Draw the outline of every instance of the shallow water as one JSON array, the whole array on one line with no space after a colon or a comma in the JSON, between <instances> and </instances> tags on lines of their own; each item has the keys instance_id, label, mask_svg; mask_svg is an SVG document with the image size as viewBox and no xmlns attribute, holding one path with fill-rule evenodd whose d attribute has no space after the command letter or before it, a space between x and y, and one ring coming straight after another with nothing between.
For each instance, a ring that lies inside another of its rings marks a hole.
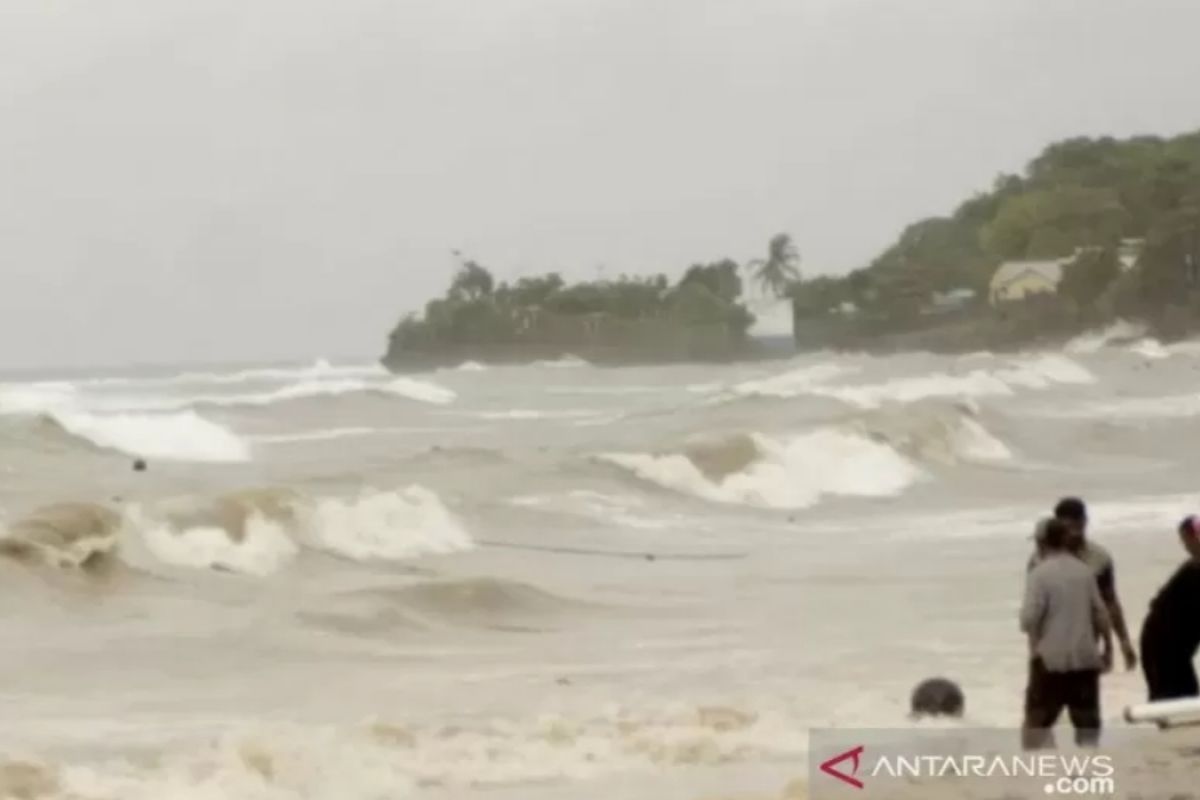
<instances>
[{"instance_id":1,"label":"shallow water","mask_svg":"<svg viewBox=\"0 0 1200 800\"><path fill-rule=\"evenodd\" d=\"M0 385L0 503L8 556L0 560L0 750L31 767L0 768L0 785L36 774L43 797L89 798L696 797L777 787L805 773L806 732L811 726L903 726L909 689L935 672L964 684L971 723L1010 726L1018 720L1024 651L1014 618L1033 521L1061 494L1083 493L1093 502L1094 536L1114 553L1127 612L1136 627L1151 593L1181 557L1170 530L1195 499L1185 440L1200 424L1200 352L1188 345L1120 344L1093 337L1058 353L966 357L809 355L787 363L604 370L573 361L516 368L464 368L399 379L366 364L12 381ZM1108 715L1142 694L1138 676L1117 674L1104 683ZM149 458L148 472L131 471L133 457Z\"/></svg>"}]
</instances>

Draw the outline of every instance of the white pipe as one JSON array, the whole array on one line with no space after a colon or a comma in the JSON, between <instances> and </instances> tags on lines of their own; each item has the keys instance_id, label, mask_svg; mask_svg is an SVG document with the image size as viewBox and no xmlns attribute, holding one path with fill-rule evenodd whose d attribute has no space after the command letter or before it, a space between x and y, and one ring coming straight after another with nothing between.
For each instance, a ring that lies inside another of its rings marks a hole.
<instances>
[{"instance_id":1,"label":"white pipe","mask_svg":"<svg viewBox=\"0 0 1200 800\"><path fill-rule=\"evenodd\" d=\"M1127 706L1124 714L1126 721L1132 724L1141 723L1155 723L1162 727L1193 725L1200 725L1200 697L1175 700L1163 701Z\"/></svg>"}]
</instances>

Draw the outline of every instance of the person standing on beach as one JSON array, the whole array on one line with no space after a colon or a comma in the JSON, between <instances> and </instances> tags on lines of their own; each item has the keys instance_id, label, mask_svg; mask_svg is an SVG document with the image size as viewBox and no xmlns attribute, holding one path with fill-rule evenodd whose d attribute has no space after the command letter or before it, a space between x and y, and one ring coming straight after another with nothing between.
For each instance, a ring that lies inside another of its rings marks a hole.
<instances>
[{"instance_id":1,"label":"person standing on beach","mask_svg":"<svg viewBox=\"0 0 1200 800\"><path fill-rule=\"evenodd\" d=\"M1143 670L1151 702L1200 696L1200 686L1193 663L1200 644L1200 518L1189 516L1179 524L1178 533L1189 558L1177 570L1152 601L1140 638Z\"/></svg>"},{"instance_id":2,"label":"person standing on beach","mask_svg":"<svg viewBox=\"0 0 1200 800\"><path fill-rule=\"evenodd\" d=\"M1108 613L1090 567L1070 551L1072 532L1060 519L1045 521L1040 543L1044 556L1027 575L1025 593L1019 616L1021 630L1028 635L1032 649L1025 701L1022 741L1025 749L1038 749L1054 745L1051 731L1065 706L1075 729L1075 740L1081 746L1094 746L1098 743L1101 725L1099 680L1106 658L1098 645L1099 640L1110 641Z\"/></svg>"},{"instance_id":3,"label":"person standing on beach","mask_svg":"<svg viewBox=\"0 0 1200 800\"><path fill-rule=\"evenodd\" d=\"M1093 572L1100 594L1105 604L1111 624L1111 628L1119 641L1126 670L1135 670L1138 664L1138 658L1132 642L1116 587L1114 561L1107 550L1094 542L1087 536L1088 516L1086 505L1080 498L1067 497L1060 500L1054 508L1054 517L1066 524L1071 535L1070 550L1086 563ZM1111 650L1106 648L1106 661L1102 670L1106 672L1112 669ZM1041 558L1040 551L1030 558L1029 569L1033 568Z\"/></svg>"}]
</instances>

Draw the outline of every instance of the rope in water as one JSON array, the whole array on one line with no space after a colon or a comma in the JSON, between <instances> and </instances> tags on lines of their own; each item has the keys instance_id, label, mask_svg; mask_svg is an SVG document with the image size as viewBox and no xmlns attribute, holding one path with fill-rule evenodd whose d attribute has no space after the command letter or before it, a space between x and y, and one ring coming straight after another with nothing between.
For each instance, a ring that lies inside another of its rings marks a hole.
<instances>
[{"instance_id":1,"label":"rope in water","mask_svg":"<svg viewBox=\"0 0 1200 800\"><path fill-rule=\"evenodd\" d=\"M664 560L687 561L722 561L746 558L747 553L664 553L606 550L561 546L525 544L493 540L477 540L477 544L486 547L521 550L569 555L580 555L653 561Z\"/></svg>"}]
</instances>

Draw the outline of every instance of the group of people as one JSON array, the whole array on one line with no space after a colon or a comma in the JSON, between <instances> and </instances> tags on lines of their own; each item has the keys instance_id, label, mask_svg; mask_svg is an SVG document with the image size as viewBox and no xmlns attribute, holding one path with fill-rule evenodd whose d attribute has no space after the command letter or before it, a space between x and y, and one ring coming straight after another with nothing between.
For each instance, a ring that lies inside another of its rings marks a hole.
<instances>
[{"instance_id":1,"label":"group of people","mask_svg":"<svg viewBox=\"0 0 1200 800\"><path fill-rule=\"evenodd\" d=\"M1150 701L1200 696L1200 688L1193 662L1200 645L1200 516L1188 516L1176 529L1188 557L1153 599L1142 628L1138 649L1133 646L1117 591L1113 559L1106 550L1089 539L1087 506L1079 498L1065 498L1056 505L1053 516L1039 522L1034 535L1036 550L1028 564L1024 598L1020 612L1020 628L1029 637L1030 663L1024 710L1023 738L1026 748L1036 749L1052 745L1051 729L1066 708L1081 746L1097 744L1101 727L1100 676L1114 668L1114 634L1126 669L1137 669L1139 649Z\"/></svg>"}]
</instances>

